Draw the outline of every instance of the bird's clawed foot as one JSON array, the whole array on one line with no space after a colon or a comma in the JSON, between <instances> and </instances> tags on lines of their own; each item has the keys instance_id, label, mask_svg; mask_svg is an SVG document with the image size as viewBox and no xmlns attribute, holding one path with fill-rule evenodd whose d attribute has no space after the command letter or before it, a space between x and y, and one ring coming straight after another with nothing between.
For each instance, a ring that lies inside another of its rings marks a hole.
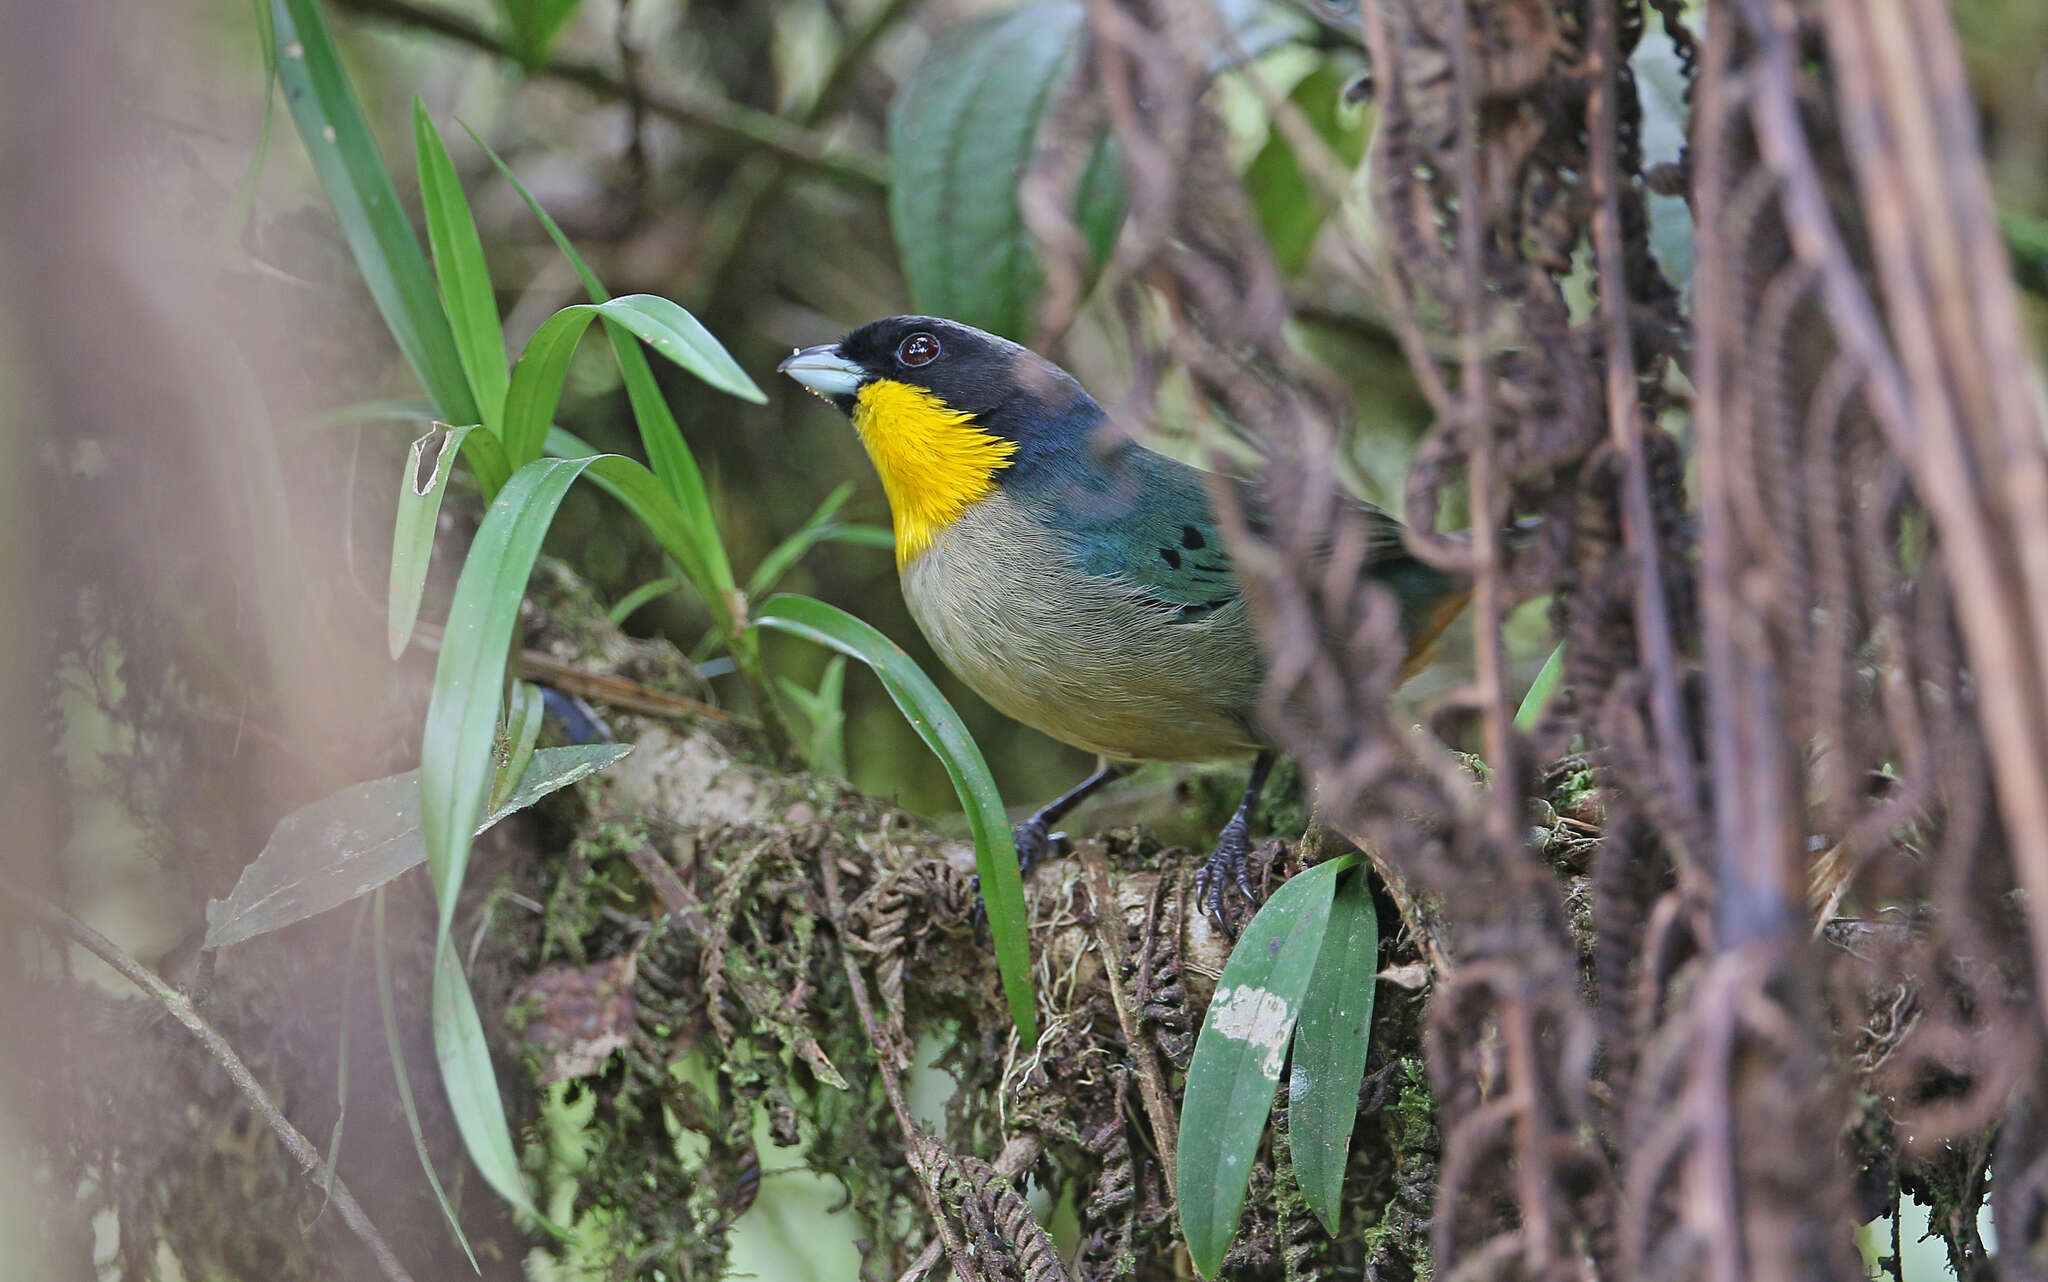
<instances>
[{"instance_id":1,"label":"bird's clawed foot","mask_svg":"<svg viewBox=\"0 0 2048 1282\"><path fill-rule=\"evenodd\" d=\"M1221 831L1217 845L1198 870L1195 879L1196 898L1203 910L1226 936L1235 939L1243 923L1259 907L1261 899L1251 879L1249 825L1248 816L1241 809ZM1233 910L1227 893L1234 886L1243 902L1242 914Z\"/></svg>"},{"instance_id":2,"label":"bird's clawed foot","mask_svg":"<svg viewBox=\"0 0 2048 1282\"><path fill-rule=\"evenodd\" d=\"M1042 811L1019 823L1014 830L1014 840L1021 876L1028 879L1036 867L1047 858L1060 853L1067 841L1065 833L1049 832L1050 822Z\"/></svg>"}]
</instances>

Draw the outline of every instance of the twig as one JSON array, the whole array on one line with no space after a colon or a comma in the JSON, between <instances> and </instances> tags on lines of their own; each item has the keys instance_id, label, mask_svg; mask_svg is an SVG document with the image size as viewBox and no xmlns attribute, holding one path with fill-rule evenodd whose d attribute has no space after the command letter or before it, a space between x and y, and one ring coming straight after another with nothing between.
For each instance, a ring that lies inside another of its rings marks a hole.
<instances>
[{"instance_id":1,"label":"twig","mask_svg":"<svg viewBox=\"0 0 2048 1282\"><path fill-rule=\"evenodd\" d=\"M623 677L592 671L532 649L521 649L514 658L514 674L520 678L535 678L570 694L640 715L754 727L759 723L702 701L664 691ZM414 639L425 649L438 653L444 634L441 628L422 622L415 625Z\"/></svg>"},{"instance_id":2,"label":"twig","mask_svg":"<svg viewBox=\"0 0 2048 1282\"><path fill-rule=\"evenodd\" d=\"M1177 1178L1177 1115L1164 1083L1164 1074L1152 1045L1141 1036L1125 992L1121 974L1125 961L1119 936L1123 925L1101 849L1091 844L1080 855L1092 908L1091 930L1098 948L1125 1048L1137 1075L1140 1095L1153 1131L1170 1198L1178 1205Z\"/></svg>"},{"instance_id":3,"label":"twig","mask_svg":"<svg viewBox=\"0 0 2048 1282\"><path fill-rule=\"evenodd\" d=\"M892 1109L906 1141L906 1156L918 1179L919 1188L957 1276L964 1282L980 1282L983 1276L943 1205L924 1158L927 1140L911 1114L895 1067L896 1053L894 1041L878 1022L854 952L842 938L840 952L856 1009L875 1052L874 1059ZM820 860L823 881L835 931L844 932L847 910L839 885L836 854L827 849Z\"/></svg>"},{"instance_id":4,"label":"twig","mask_svg":"<svg viewBox=\"0 0 2048 1282\"><path fill-rule=\"evenodd\" d=\"M1593 84L1588 99L1591 182L1595 205L1592 222L1602 320L1605 327L1607 413L1611 439L1625 461L1621 509L1624 538L1636 571L1636 620L1639 657L1650 676L1650 710L1667 787L1674 796L1690 831L1698 831L1699 791L1679 686L1675 642L1659 559L1636 386L1637 373L1630 331L1618 183L1616 98L1622 76L1612 0L1598 0L1592 14Z\"/></svg>"},{"instance_id":5,"label":"twig","mask_svg":"<svg viewBox=\"0 0 2048 1282\"><path fill-rule=\"evenodd\" d=\"M327 1176L328 1166L320 1150L283 1116L228 1042L201 1017L189 999L98 932L52 902L6 879L0 879L0 893L41 923L71 938L132 982L193 1034L231 1079L255 1112L264 1120L307 1175L319 1180ZM412 1282L410 1276L337 1173L328 1185L330 1196L345 1223L364 1244L389 1282Z\"/></svg>"},{"instance_id":6,"label":"twig","mask_svg":"<svg viewBox=\"0 0 2048 1282\"><path fill-rule=\"evenodd\" d=\"M639 106L651 113L710 136L738 149L773 153L839 183L870 189L887 187L886 170L881 160L826 144L817 134L774 114L706 93L681 97L634 89L597 64L557 59L531 69L532 74L574 84L606 98ZM464 17L404 0L336 0L341 7L369 17L402 24L470 46L507 61L521 61L509 44Z\"/></svg>"}]
</instances>

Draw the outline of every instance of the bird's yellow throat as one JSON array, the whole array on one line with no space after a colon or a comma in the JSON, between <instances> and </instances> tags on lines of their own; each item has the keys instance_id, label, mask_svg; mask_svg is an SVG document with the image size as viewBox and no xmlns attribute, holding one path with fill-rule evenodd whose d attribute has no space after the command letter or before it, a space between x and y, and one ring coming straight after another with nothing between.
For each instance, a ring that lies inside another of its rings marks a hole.
<instances>
[{"instance_id":1,"label":"bird's yellow throat","mask_svg":"<svg viewBox=\"0 0 2048 1282\"><path fill-rule=\"evenodd\" d=\"M972 415L951 409L940 397L925 389L894 380L872 380L858 390L852 415L853 423L880 476L893 514L899 569L927 550L936 535L959 519L966 509L995 490L995 473L1010 465L1017 444L975 426Z\"/></svg>"}]
</instances>

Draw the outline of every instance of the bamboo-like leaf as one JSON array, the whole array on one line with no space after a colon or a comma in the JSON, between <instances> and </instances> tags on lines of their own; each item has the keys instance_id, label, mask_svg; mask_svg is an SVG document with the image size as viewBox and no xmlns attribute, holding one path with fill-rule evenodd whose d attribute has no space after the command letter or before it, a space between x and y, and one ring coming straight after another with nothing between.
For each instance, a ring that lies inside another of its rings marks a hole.
<instances>
[{"instance_id":1,"label":"bamboo-like leaf","mask_svg":"<svg viewBox=\"0 0 2048 1282\"><path fill-rule=\"evenodd\" d=\"M1345 876L1337 885L1321 950L1304 997L1294 1040L1288 1110L1289 1143L1293 1169L1305 1200L1328 1232L1336 1233L1341 1202L1340 1196L1366 1063L1378 965L1378 923L1367 880L1362 871Z\"/></svg>"},{"instance_id":2,"label":"bamboo-like leaf","mask_svg":"<svg viewBox=\"0 0 2048 1282\"><path fill-rule=\"evenodd\" d=\"M392 659L397 660L408 645L416 623L429 568L439 514L454 462L464 439L475 427L453 428L438 422L429 432L414 441L409 450L396 509L387 602L387 642Z\"/></svg>"},{"instance_id":3,"label":"bamboo-like leaf","mask_svg":"<svg viewBox=\"0 0 2048 1282\"><path fill-rule=\"evenodd\" d=\"M618 323L682 367L722 391L758 403L766 397L723 348L687 311L667 300L648 295L632 295L595 304L570 305L555 313L534 332L513 372L507 399L505 439L508 455L522 465L540 456L576 346L591 321L600 317Z\"/></svg>"},{"instance_id":4,"label":"bamboo-like leaf","mask_svg":"<svg viewBox=\"0 0 2048 1282\"><path fill-rule=\"evenodd\" d=\"M374 905L374 946L380 1010L387 1043L387 1054L393 1070L396 1088L421 1167L447 1224L464 1251L473 1269L481 1272L453 1205L443 1189L429 1152L413 1094L398 1021L385 927L383 894L380 890L371 900Z\"/></svg>"},{"instance_id":5,"label":"bamboo-like leaf","mask_svg":"<svg viewBox=\"0 0 2048 1282\"><path fill-rule=\"evenodd\" d=\"M279 78L298 129L345 238L394 339L434 401L441 420L473 424L481 419L431 272L368 127L315 0L270 0Z\"/></svg>"},{"instance_id":6,"label":"bamboo-like leaf","mask_svg":"<svg viewBox=\"0 0 2048 1282\"><path fill-rule=\"evenodd\" d=\"M759 604L752 624L807 638L866 664L882 681L895 703L944 766L962 803L973 836L981 889L1006 998L1024 1046L1036 1044L1037 1025L1030 965L1029 936L1019 869L1001 796L980 751L953 707L902 649L870 625L837 608L808 597L782 593Z\"/></svg>"},{"instance_id":7,"label":"bamboo-like leaf","mask_svg":"<svg viewBox=\"0 0 2048 1282\"><path fill-rule=\"evenodd\" d=\"M444 311L449 321L458 355L485 425L502 436L502 420L509 370L495 293L476 224L450 156L419 98L414 99L414 127L421 196Z\"/></svg>"},{"instance_id":8,"label":"bamboo-like leaf","mask_svg":"<svg viewBox=\"0 0 2048 1282\"><path fill-rule=\"evenodd\" d=\"M832 528L833 519L855 491L853 484L848 481L835 488L817 508L803 526L785 538L761 560L747 584L747 593L753 597L763 597L817 543L823 541Z\"/></svg>"},{"instance_id":9,"label":"bamboo-like leaf","mask_svg":"<svg viewBox=\"0 0 2048 1282\"><path fill-rule=\"evenodd\" d=\"M506 755L494 774L489 808L494 809L504 803L513 794L535 755L536 744L545 718L544 703L540 689L528 682L514 681L506 719Z\"/></svg>"},{"instance_id":10,"label":"bamboo-like leaf","mask_svg":"<svg viewBox=\"0 0 2048 1282\"><path fill-rule=\"evenodd\" d=\"M1515 729L1526 733L1535 728L1560 685L1563 673L1564 643L1560 642L1553 650L1536 676L1520 704L1514 718Z\"/></svg>"},{"instance_id":11,"label":"bamboo-like leaf","mask_svg":"<svg viewBox=\"0 0 2048 1282\"><path fill-rule=\"evenodd\" d=\"M1195 1267L1204 1277L1215 1278L1237 1226L1248 1182L1310 978L1325 938L1337 875L1357 859L1346 856L1312 867L1286 882L1257 913L1231 953L1207 1012L1187 1074L1181 1112L1177 1164L1181 1227Z\"/></svg>"},{"instance_id":12,"label":"bamboo-like leaf","mask_svg":"<svg viewBox=\"0 0 2048 1282\"><path fill-rule=\"evenodd\" d=\"M244 870L225 899L208 902L206 948L222 947L291 925L355 899L424 862L426 849L420 813L418 770L347 786L280 819L262 852ZM515 792L478 822L478 833L558 790L610 766L631 751L631 745L602 743L537 749Z\"/></svg>"},{"instance_id":13,"label":"bamboo-like leaf","mask_svg":"<svg viewBox=\"0 0 2048 1282\"><path fill-rule=\"evenodd\" d=\"M710 509L709 495L694 456L659 391L650 366L630 331L611 315L604 321L629 397L649 464L696 532L696 541L708 550L707 581L701 585L707 597L731 592L736 584ZM524 186L510 166L471 129L470 134L525 203L577 273L593 305L611 301L611 296L556 222Z\"/></svg>"},{"instance_id":14,"label":"bamboo-like leaf","mask_svg":"<svg viewBox=\"0 0 2048 1282\"><path fill-rule=\"evenodd\" d=\"M682 586L683 580L676 576L663 576L642 584L630 591L606 611L608 621L616 628L644 606Z\"/></svg>"},{"instance_id":15,"label":"bamboo-like leaf","mask_svg":"<svg viewBox=\"0 0 2048 1282\"><path fill-rule=\"evenodd\" d=\"M559 1236L564 1232L545 1218L533 1201L521 1171L481 1020L452 940L444 935L436 947L432 991L431 1021L438 1069L456 1125L468 1155L488 1184L513 1207L527 1214Z\"/></svg>"},{"instance_id":16,"label":"bamboo-like leaf","mask_svg":"<svg viewBox=\"0 0 2048 1282\"><path fill-rule=\"evenodd\" d=\"M437 1054L455 1121L472 1159L491 1186L516 1207L539 1218L520 1173L481 1026L450 939L455 904L493 771L493 744L513 630L530 571L566 489L595 461L542 459L520 468L500 491L476 533L451 603L422 742L420 785L429 870L437 902L433 1021Z\"/></svg>"}]
</instances>

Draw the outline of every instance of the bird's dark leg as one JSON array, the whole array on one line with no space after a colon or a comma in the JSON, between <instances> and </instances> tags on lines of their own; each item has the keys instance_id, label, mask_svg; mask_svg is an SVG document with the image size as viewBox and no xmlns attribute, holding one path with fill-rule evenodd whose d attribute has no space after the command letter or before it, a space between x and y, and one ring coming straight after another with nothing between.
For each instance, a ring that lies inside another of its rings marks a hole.
<instances>
[{"instance_id":1,"label":"bird's dark leg","mask_svg":"<svg viewBox=\"0 0 2048 1282\"><path fill-rule=\"evenodd\" d=\"M1127 773L1129 767L1099 757L1096 771L1075 786L1044 806L1015 828L1015 842L1021 874L1026 877L1052 850L1055 836L1050 828L1096 791Z\"/></svg>"},{"instance_id":2,"label":"bird's dark leg","mask_svg":"<svg viewBox=\"0 0 2048 1282\"><path fill-rule=\"evenodd\" d=\"M1248 858L1250 850L1249 824L1277 755L1269 750L1260 753L1254 762L1246 789L1236 810L1219 835L1218 844L1196 875L1197 899L1220 928L1233 937L1236 933L1222 907L1227 885L1234 883L1249 905L1257 906L1257 898L1249 877Z\"/></svg>"}]
</instances>

